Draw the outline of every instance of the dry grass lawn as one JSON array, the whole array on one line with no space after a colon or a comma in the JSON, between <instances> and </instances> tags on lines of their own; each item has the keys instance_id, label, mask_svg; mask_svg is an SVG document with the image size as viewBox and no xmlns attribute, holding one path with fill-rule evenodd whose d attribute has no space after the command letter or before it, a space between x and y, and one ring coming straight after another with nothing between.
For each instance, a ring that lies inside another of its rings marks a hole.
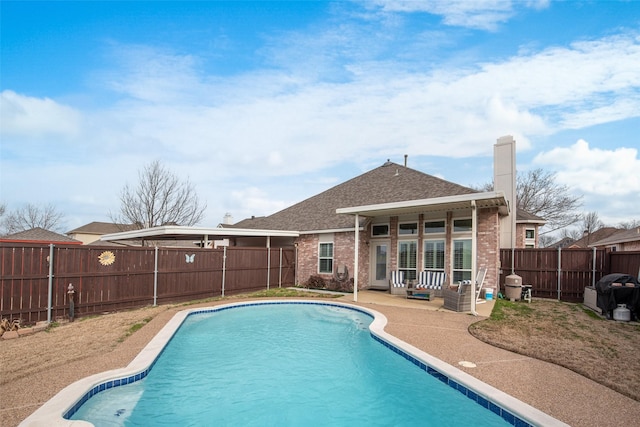
<instances>
[{"instance_id":1,"label":"dry grass lawn","mask_svg":"<svg viewBox=\"0 0 640 427\"><path fill-rule=\"evenodd\" d=\"M579 304L564 303L551 300L533 300L531 304L497 300L491 318L471 325L470 332L479 339L495 346L521 354L563 366L629 397L640 402L640 325L637 321L629 323L603 319Z\"/></svg>"}]
</instances>

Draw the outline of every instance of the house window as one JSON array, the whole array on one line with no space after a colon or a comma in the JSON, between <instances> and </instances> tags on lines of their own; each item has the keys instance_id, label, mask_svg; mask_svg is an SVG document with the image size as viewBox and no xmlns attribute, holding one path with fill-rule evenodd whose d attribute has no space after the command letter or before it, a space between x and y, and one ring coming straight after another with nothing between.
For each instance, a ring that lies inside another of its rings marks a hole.
<instances>
[{"instance_id":1,"label":"house window","mask_svg":"<svg viewBox=\"0 0 640 427\"><path fill-rule=\"evenodd\" d=\"M416 267L417 269L417 241L402 241L398 243L398 269L404 273L405 280L415 280L417 276Z\"/></svg>"},{"instance_id":2,"label":"house window","mask_svg":"<svg viewBox=\"0 0 640 427\"><path fill-rule=\"evenodd\" d=\"M319 273L333 273L333 243L320 243L319 246Z\"/></svg>"},{"instance_id":3,"label":"house window","mask_svg":"<svg viewBox=\"0 0 640 427\"><path fill-rule=\"evenodd\" d=\"M472 219L454 219L453 224L453 231L456 232L468 232L472 231Z\"/></svg>"},{"instance_id":4,"label":"house window","mask_svg":"<svg viewBox=\"0 0 640 427\"><path fill-rule=\"evenodd\" d=\"M389 225L387 224L374 224L376 225L372 225L372 237L376 237L389 236Z\"/></svg>"},{"instance_id":5,"label":"house window","mask_svg":"<svg viewBox=\"0 0 640 427\"><path fill-rule=\"evenodd\" d=\"M525 232L525 238L528 239L535 239L535 229L526 229Z\"/></svg>"},{"instance_id":6,"label":"house window","mask_svg":"<svg viewBox=\"0 0 640 427\"><path fill-rule=\"evenodd\" d=\"M398 232L399 235L417 235L418 233L418 226L417 222L413 222L409 223L401 223L397 226L399 227Z\"/></svg>"},{"instance_id":7,"label":"house window","mask_svg":"<svg viewBox=\"0 0 640 427\"><path fill-rule=\"evenodd\" d=\"M424 232L425 234L429 234L444 233L445 231L445 222L446 221L443 220L439 221L429 221L424 223Z\"/></svg>"},{"instance_id":8,"label":"house window","mask_svg":"<svg viewBox=\"0 0 640 427\"><path fill-rule=\"evenodd\" d=\"M445 240L428 240L424 242L424 268L430 270L435 270L444 271L445 253Z\"/></svg>"},{"instance_id":9,"label":"house window","mask_svg":"<svg viewBox=\"0 0 640 427\"><path fill-rule=\"evenodd\" d=\"M472 239L459 239L453 241L453 283L463 280L471 280L472 256Z\"/></svg>"}]
</instances>

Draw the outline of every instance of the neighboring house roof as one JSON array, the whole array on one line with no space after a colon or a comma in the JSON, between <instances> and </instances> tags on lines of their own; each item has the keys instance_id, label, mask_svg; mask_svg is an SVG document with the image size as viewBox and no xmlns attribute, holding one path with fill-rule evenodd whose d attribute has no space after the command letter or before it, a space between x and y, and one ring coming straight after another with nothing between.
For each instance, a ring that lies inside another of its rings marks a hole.
<instances>
[{"instance_id":1,"label":"neighboring house roof","mask_svg":"<svg viewBox=\"0 0 640 427\"><path fill-rule=\"evenodd\" d=\"M555 249L560 248L565 248L570 246L575 243L574 239L570 237L564 237L564 238L546 247Z\"/></svg>"},{"instance_id":2,"label":"neighboring house roof","mask_svg":"<svg viewBox=\"0 0 640 427\"><path fill-rule=\"evenodd\" d=\"M243 220L229 227L254 229L295 230L302 232L321 230L353 229L353 216L336 214L336 209L342 208L445 197L478 193L477 191L395 163L388 161L381 166L267 217L254 217Z\"/></svg>"},{"instance_id":3,"label":"neighboring house roof","mask_svg":"<svg viewBox=\"0 0 640 427\"><path fill-rule=\"evenodd\" d=\"M46 243L59 243L78 244L82 244L82 242L64 235L47 230L40 227L37 227L27 230L1 237L0 241L9 242L23 242Z\"/></svg>"},{"instance_id":4,"label":"neighboring house roof","mask_svg":"<svg viewBox=\"0 0 640 427\"><path fill-rule=\"evenodd\" d=\"M516 223L528 223L542 225L546 224L546 220L536 215L530 213L520 208L517 208L516 213Z\"/></svg>"},{"instance_id":5,"label":"neighboring house roof","mask_svg":"<svg viewBox=\"0 0 640 427\"><path fill-rule=\"evenodd\" d=\"M618 244L620 243L624 243L640 241L640 227L634 227L636 228L622 230L618 230L614 233L602 239L593 241L593 243L589 244L589 247L598 247Z\"/></svg>"},{"instance_id":6,"label":"neighboring house roof","mask_svg":"<svg viewBox=\"0 0 640 427\"><path fill-rule=\"evenodd\" d=\"M124 231L128 231L136 228L135 226L128 224L119 224L103 222L92 222L82 226L66 233L67 235L76 234L92 234L101 235L115 233Z\"/></svg>"},{"instance_id":7,"label":"neighboring house roof","mask_svg":"<svg viewBox=\"0 0 640 427\"><path fill-rule=\"evenodd\" d=\"M583 237L577 240L572 244L567 247L572 248L587 248L593 246L594 243L600 240L605 239L621 230L613 227L603 227L589 234L584 235Z\"/></svg>"}]
</instances>

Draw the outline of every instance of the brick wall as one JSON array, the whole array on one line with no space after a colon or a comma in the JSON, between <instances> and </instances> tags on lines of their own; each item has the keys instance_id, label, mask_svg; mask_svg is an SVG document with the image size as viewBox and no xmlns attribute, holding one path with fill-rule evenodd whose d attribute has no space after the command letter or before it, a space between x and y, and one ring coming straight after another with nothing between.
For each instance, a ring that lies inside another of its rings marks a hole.
<instances>
[{"instance_id":1,"label":"brick wall","mask_svg":"<svg viewBox=\"0 0 640 427\"><path fill-rule=\"evenodd\" d=\"M297 276L297 284L302 285L312 276L319 276L327 280L331 280L334 274L322 274L318 273L318 264L319 234L301 235L296 240L298 253ZM333 235L334 251L333 265L334 271L339 266L346 265L349 272L349 278L354 278L354 273L353 269L354 263L354 232L340 232ZM359 267L359 289L367 285L369 280L368 262L369 252L367 231L360 232Z\"/></svg>"},{"instance_id":2,"label":"brick wall","mask_svg":"<svg viewBox=\"0 0 640 427\"><path fill-rule=\"evenodd\" d=\"M477 268L488 268L483 287L487 287L498 288L498 283L500 263L499 230L499 219L496 207L493 209L487 209L479 210L478 214L477 237Z\"/></svg>"}]
</instances>

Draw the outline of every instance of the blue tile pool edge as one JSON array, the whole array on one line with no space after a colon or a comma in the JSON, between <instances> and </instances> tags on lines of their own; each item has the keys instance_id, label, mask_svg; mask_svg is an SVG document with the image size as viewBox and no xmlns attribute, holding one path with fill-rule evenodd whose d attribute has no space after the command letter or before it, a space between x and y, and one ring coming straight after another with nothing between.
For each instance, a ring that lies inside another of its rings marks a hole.
<instances>
[{"instance_id":1,"label":"blue tile pool edge","mask_svg":"<svg viewBox=\"0 0 640 427\"><path fill-rule=\"evenodd\" d=\"M262 305L287 304L300 304L330 306L350 309L367 315L373 319L369 327L372 338L446 384L460 392L476 403L495 413L512 425L520 427L541 425L548 426L565 426L567 425L530 406L500 391L396 338L383 331L388 321L383 314L374 310L345 303L312 301L308 300L265 300L261 301L240 302L209 307L184 310L176 314L141 351L127 367L94 375L78 381L65 388L20 424L20 426L37 426L52 425L53 417L67 425L92 425L84 421L69 420L87 400L105 390L138 381L146 377L170 341L188 317L192 315L222 311L234 308ZM63 404L71 400L75 403L71 405ZM476 383L475 387L469 383ZM78 393L79 389L85 392Z\"/></svg>"}]
</instances>

